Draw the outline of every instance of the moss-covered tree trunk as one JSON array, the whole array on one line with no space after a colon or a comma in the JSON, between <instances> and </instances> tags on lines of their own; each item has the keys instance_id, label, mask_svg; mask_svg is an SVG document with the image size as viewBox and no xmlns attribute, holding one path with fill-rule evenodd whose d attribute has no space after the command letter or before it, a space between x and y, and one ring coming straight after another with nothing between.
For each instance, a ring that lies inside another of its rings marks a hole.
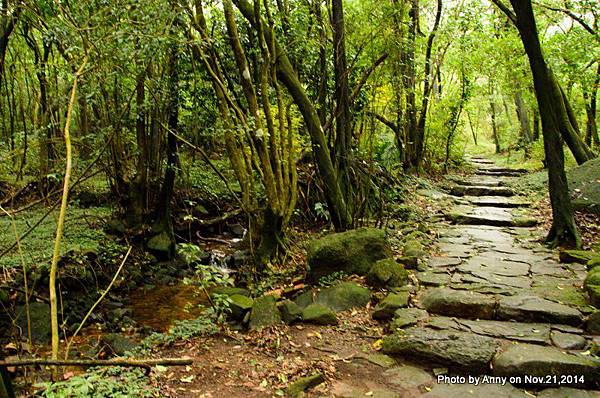
<instances>
[{"instance_id":1,"label":"moss-covered tree trunk","mask_svg":"<svg viewBox=\"0 0 600 398\"><path fill-rule=\"evenodd\" d=\"M152 230L154 236L148 241L149 248L159 252L169 259L173 257L175 253L175 238L173 228L171 209L171 202L173 197L178 161L178 144L176 134L178 133L179 127L179 90L178 86L179 82L178 69L178 47L174 39L169 53L167 71L168 69L168 91L169 99L167 113L168 111L167 152L167 162L163 181L156 205L155 212L155 220ZM172 28L171 34L174 34L174 28Z\"/></svg>"},{"instance_id":2,"label":"moss-covered tree trunk","mask_svg":"<svg viewBox=\"0 0 600 398\"><path fill-rule=\"evenodd\" d=\"M332 221L337 230L347 229L351 224L351 218L341 186L329 152L326 137L315 107L309 98L297 75L288 57L278 41L270 27L263 23L265 39L268 43L272 43L274 52L273 58L276 63L277 77L287 89L303 118L307 130L311 139L313 151L320 176L325 188L328 206ZM237 7L247 20L256 28L257 24L252 5L246 0L233 0Z\"/></svg>"},{"instance_id":3,"label":"moss-covered tree trunk","mask_svg":"<svg viewBox=\"0 0 600 398\"><path fill-rule=\"evenodd\" d=\"M580 246L581 239L576 226L564 166L564 154L560 131L573 130L562 91L552 72L547 65L540 44L534 14L530 0L510 0L516 14L512 18L518 30L528 57L533 76L535 92L542 122L542 130L546 160L548 166L549 184L549 191L553 216L553 223L546 240L553 246L559 245Z\"/></svg>"}]
</instances>

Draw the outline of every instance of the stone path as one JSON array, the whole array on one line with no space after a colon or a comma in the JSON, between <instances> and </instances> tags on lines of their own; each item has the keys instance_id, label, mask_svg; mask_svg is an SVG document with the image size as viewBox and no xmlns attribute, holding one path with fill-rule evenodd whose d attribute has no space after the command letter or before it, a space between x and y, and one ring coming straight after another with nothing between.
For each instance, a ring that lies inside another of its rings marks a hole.
<instances>
[{"instance_id":1,"label":"stone path","mask_svg":"<svg viewBox=\"0 0 600 398\"><path fill-rule=\"evenodd\" d=\"M536 220L527 215L529 203L503 184L526 171L497 168L488 160L474 157L471 162L477 167L476 174L466 179L454 179L449 193L457 198L457 205L443 215L448 222L439 227L438 254L419 266L415 274L419 284L419 289L409 308L398 309L391 324L392 333L384 338L382 352L405 364L393 366L374 379L366 391L345 381L334 387L336 397L372 396L377 397L600 397L600 361L589 355L590 345L599 343L598 338L585 330L586 317L592 311L582 287L586 267L559 263L557 253L549 250L537 243Z\"/></svg>"}]
</instances>

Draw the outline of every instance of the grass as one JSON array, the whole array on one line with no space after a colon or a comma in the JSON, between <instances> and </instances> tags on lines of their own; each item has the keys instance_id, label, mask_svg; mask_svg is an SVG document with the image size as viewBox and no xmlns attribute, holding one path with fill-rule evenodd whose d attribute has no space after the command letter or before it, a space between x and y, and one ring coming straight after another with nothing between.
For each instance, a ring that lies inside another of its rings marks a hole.
<instances>
[{"instance_id":1,"label":"grass","mask_svg":"<svg viewBox=\"0 0 600 398\"><path fill-rule=\"evenodd\" d=\"M104 235L101 226L102 221L110 216L113 210L107 207L98 207L85 209L70 206L67 213L63 241L63 253L69 250L96 250ZM59 210L55 210L27 237L21 243L26 265L32 266L48 262L51 256L56 230L56 223ZM16 214L15 219L18 233L22 235L46 213L47 209L42 207ZM16 242L11 218L4 216L0 218L0 252ZM0 268L7 268L20 267L20 257L16 248L0 258Z\"/></svg>"}]
</instances>

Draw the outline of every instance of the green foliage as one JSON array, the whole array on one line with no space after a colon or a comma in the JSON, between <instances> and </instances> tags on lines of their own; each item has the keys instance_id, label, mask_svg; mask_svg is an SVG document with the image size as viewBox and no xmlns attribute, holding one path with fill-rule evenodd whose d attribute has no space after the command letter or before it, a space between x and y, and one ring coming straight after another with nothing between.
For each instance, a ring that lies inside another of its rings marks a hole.
<instances>
[{"instance_id":1,"label":"green foliage","mask_svg":"<svg viewBox=\"0 0 600 398\"><path fill-rule=\"evenodd\" d=\"M347 279L349 275L343 271L336 271L328 275L323 276L317 281L317 285L321 287L327 287L332 285L340 281Z\"/></svg>"},{"instance_id":2,"label":"green foliage","mask_svg":"<svg viewBox=\"0 0 600 398\"><path fill-rule=\"evenodd\" d=\"M99 221L106 218L112 213L112 209L105 207L83 209L75 207L70 207L65 221L65 229L63 239L63 251L71 250L84 252L89 251L98 251L104 247L105 234L99 227ZM27 238L22 240L21 244L26 264L43 264L48 263L52 253L52 245L50 244L54 239L56 232L56 218L51 213ZM17 230L21 235L31 228L33 224L47 212L46 208L40 207L15 215ZM0 248L4 249L15 243L15 236L11 219L5 216L0 218ZM19 267L21 263L17 248L13 250L3 257L0 262L6 268Z\"/></svg>"},{"instance_id":3,"label":"green foliage","mask_svg":"<svg viewBox=\"0 0 600 398\"><path fill-rule=\"evenodd\" d=\"M47 398L68 398L72 397L85 398L119 398L142 397L159 397L158 389L148 384L147 379L142 370L138 369L130 370L125 370L122 368L112 367L114 368L103 368L89 371L81 375L75 376L67 380L53 383L44 383L36 386L44 389L37 396Z\"/></svg>"}]
</instances>

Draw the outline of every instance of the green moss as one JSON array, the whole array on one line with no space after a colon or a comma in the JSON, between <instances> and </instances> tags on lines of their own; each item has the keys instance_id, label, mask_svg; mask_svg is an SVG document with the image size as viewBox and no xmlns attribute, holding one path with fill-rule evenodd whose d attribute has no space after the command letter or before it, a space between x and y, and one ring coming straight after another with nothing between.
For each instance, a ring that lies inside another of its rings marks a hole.
<instances>
[{"instance_id":1,"label":"green moss","mask_svg":"<svg viewBox=\"0 0 600 398\"><path fill-rule=\"evenodd\" d=\"M385 231L372 228L363 228L339 233L334 233L313 241L309 247L308 254L309 276L313 281L337 271L342 271L348 274L366 275L376 261L391 256L391 250L386 240Z\"/></svg>"},{"instance_id":2,"label":"green moss","mask_svg":"<svg viewBox=\"0 0 600 398\"><path fill-rule=\"evenodd\" d=\"M369 289L360 286L354 283L348 282L343 282L323 290L316 296L316 303L322 304L336 311L345 311L357 307L364 307L369 303L371 295Z\"/></svg>"},{"instance_id":3,"label":"green moss","mask_svg":"<svg viewBox=\"0 0 600 398\"><path fill-rule=\"evenodd\" d=\"M302 312L302 318L305 322L317 324L322 325L333 325L337 324L337 318L335 313L329 308L321 304L311 304L305 308Z\"/></svg>"},{"instance_id":4,"label":"green moss","mask_svg":"<svg viewBox=\"0 0 600 398\"><path fill-rule=\"evenodd\" d=\"M304 392L326 381L323 375L319 373L309 376L300 378L295 381L288 386L286 390L288 397L293 398L298 398L303 396Z\"/></svg>"},{"instance_id":5,"label":"green moss","mask_svg":"<svg viewBox=\"0 0 600 398\"><path fill-rule=\"evenodd\" d=\"M407 284L408 280L408 273L401 264L397 263L393 258L380 260L373 265L366 278L368 283L373 286L380 287L399 287Z\"/></svg>"},{"instance_id":6,"label":"green moss","mask_svg":"<svg viewBox=\"0 0 600 398\"><path fill-rule=\"evenodd\" d=\"M229 297L230 301L230 305L231 313L232 317L237 320L242 320L246 312L252 308L254 300L252 298L239 294L234 294Z\"/></svg>"},{"instance_id":7,"label":"green moss","mask_svg":"<svg viewBox=\"0 0 600 398\"><path fill-rule=\"evenodd\" d=\"M383 319L392 318L397 309L403 308L408 306L409 296L409 292L401 292L399 293L392 293L390 294L376 306L372 315L374 319Z\"/></svg>"},{"instance_id":8,"label":"green moss","mask_svg":"<svg viewBox=\"0 0 600 398\"><path fill-rule=\"evenodd\" d=\"M255 299L250 314L250 321L249 326L253 331L277 324L281 322L281 317L277 307L275 297L269 295L267 296L263 296Z\"/></svg>"}]
</instances>

